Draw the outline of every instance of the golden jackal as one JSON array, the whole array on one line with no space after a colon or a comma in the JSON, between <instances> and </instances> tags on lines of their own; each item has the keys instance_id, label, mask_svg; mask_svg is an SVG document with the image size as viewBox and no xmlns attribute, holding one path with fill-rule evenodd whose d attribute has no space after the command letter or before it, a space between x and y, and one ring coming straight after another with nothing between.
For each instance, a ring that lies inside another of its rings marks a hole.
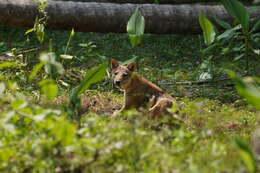
<instances>
[{"instance_id":1,"label":"golden jackal","mask_svg":"<svg viewBox=\"0 0 260 173\"><path fill-rule=\"evenodd\" d=\"M147 106L150 106L149 111L150 114L155 117L159 117L167 112L167 108L171 107L176 101L168 94L164 92L161 88L149 81L140 76L135 71L136 63L130 63L125 66L119 65L119 61L112 59L111 63L112 69L112 76L113 84L118 87L124 90L124 98L125 100L124 105L119 112L132 108L139 108Z\"/></svg>"}]
</instances>

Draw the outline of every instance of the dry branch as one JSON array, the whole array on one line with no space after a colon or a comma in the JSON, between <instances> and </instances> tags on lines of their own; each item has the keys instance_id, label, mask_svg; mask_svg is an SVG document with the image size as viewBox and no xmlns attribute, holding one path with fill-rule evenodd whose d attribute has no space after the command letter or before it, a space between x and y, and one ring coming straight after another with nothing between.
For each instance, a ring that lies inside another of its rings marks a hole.
<instances>
[{"instance_id":1,"label":"dry branch","mask_svg":"<svg viewBox=\"0 0 260 173\"><path fill-rule=\"evenodd\" d=\"M76 31L89 32L101 32L106 33L111 32L118 33L122 33L126 32L126 24L136 7L139 7L145 19L146 25L146 33L171 34L180 34L197 33L201 32L198 20L199 13L203 11L207 16L213 20L212 17L216 16L221 19L227 21L231 21L231 18L222 6L184 5L173 5L139 4L124 4L102 3L95 3L73 2L49 1L48 6L46 9L48 13L48 23L47 27L51 29L59 29L71 30L73 27ZM37 15L37 4L33 3L33 0L0 0L0 25L14 26L19 27L33 27L35 19ZM252 12L251 16L260 18L260 10Z\"/></svg>"}]
</instances>

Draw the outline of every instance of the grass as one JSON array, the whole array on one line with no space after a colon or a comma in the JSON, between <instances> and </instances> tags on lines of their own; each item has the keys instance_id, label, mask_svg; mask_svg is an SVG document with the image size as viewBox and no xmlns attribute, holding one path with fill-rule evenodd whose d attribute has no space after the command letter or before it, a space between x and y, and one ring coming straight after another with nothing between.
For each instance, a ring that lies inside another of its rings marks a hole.
<instances>
[{"instance_id":1,"label":"grass","mask_svg":"<svg viewBox=\"0 0 260 173\"><path fill-rule=\"evenodd\" d=\"M251 135L258 123L257 111L237 95L234 88L225 86L229 81L207 85L189 86L166 84L181 81L194 81L198 72L198 66L203 60L200 51L203 47L202 38L198 35L179 36L173 35L145 35L140 47L132 48L126 35L119 34L76 33L68 50L68 54L74 56L74 60L63 60L58 57L65 67L66 73L56 80L59 87L59 95L55 100L55 104L43 102L40 98L38 83L44 76L44 72L40 73L34 81L27 80L33 65L37 64L40 51L36 51L23 54L23 58L15 60L20 62L20 66L13 69L1 69L0 75L6 80L18 82L19 89L0 99L3 106L0 106L1 121L14 126L15 131L11 134L4 125L0 129L3 133L0 142L0 153L6 153L6 157L0 156L0 171L7 172L31 172L36 171L51 172L134 172L207 173L211 172L224 173L243 172L245 169L234 142L235 137L241 137L250 143ZM123 103L123 94L111 86L109 79L92 86L82 97L85 108L80 127L74 122L63 117L65 113L62 109L68 97L68 92L79 83L85 71L102 62L113 58L124 61L137 56L139 60L139 73L148 79L160 85L176 97L178 102L183 102L184 106L178 114L182 121L167 117L161 120L153 120L141 113L133 110L123 113L120 117L114 118L110 117L114 110L119 109ZM42 47L46 50L51 49L58 55L64 53L69 35L67 31L46 31L46 45L42 46L38 44L34 36L24 36L25 29L0 27L0 52L6 52L13 48L21 49L33 46ZM226 59L222 59L216 62L217 77L221 78L225 76L222 69L227 66L240 73L244 72L244 61L233 62ZM250 61L251 72L256 73L259 61ZM38 111L46 117L39 120L30 119L30 115L40 118ZM13 111L17 112L8 121L4 118ZM82 43L89 45L84 47L78 45ZM28 116L21 116L28 113ZM58 109L62 113L57 113Z\"/></svg>"}]
</instances>

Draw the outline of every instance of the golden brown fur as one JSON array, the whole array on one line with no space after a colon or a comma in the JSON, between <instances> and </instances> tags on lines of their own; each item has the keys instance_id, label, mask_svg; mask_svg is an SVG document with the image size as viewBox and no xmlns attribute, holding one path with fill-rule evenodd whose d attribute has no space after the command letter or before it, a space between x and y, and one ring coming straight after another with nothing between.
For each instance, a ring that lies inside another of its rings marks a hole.
<instances>
[{"instance_id":1,"label":"golden brown fur","mask_svg":"<svg viewBox=\"0 0 260 173\"><path fill-rule=\"evenodd\" d=\"M159 87L151 82L140 76L134 71L136 65L135 63L131 63L125 66L120 66L118 62L113 59L111 63L112 67L112 74L113 84L125 91L124 92L124 98L125 100L124 105L121 109L120 112L131 108L135 108L140 109L138 108L149 106L149 113L155 117L159 117L163 114L167 112L167 108L171 107L176 102L170 95L166 93Z\"/></svg>"}]
</instances>

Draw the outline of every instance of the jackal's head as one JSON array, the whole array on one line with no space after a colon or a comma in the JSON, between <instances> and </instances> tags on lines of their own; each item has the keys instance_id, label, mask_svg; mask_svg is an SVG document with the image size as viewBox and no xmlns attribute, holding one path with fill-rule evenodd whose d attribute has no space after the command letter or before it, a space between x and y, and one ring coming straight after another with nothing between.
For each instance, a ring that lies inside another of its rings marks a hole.
<instances>
[{"instance_id":1,"label":"jackal's head","mask_svg":"<svg viewBox=\"0 0 260 173\"><path fill-rule=\"evenodd\" d=\"M119 62L116 60L112 59L111 63L112 71L112 76L113 84L118 87L124 89L130 84L132 76L132 74L134 71L136 67L136 63L134 62L128 64L124 66L125 65L119 65Z\"/></svg>"}]
</instances>

